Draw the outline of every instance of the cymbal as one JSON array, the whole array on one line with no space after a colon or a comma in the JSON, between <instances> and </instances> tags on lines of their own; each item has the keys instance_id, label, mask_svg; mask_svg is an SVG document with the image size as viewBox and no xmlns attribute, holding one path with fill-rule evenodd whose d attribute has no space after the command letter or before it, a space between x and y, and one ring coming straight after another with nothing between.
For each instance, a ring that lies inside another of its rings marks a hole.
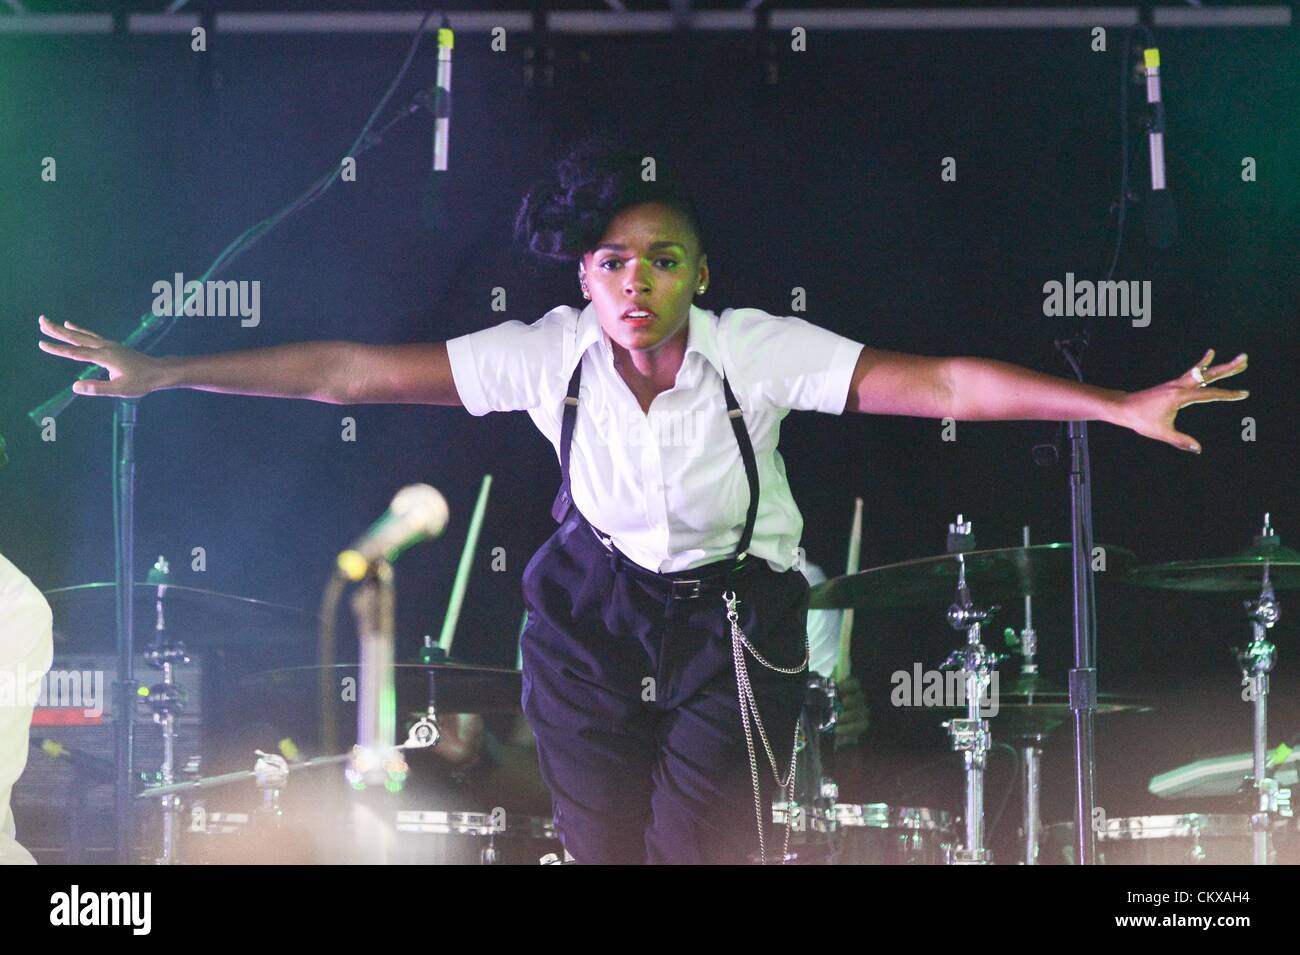
<instances>
[{"instance_id":1,"label":"cymbal","mask_svg":"<svg viewBox=\"0 0 1300 955\"><path fill-rule=\"evenodd\" d=\"M398 713L423 712L429 703L431 684L438 713L517 713L521 712L522 674L518 670L447 663L437 664L400 664L395 664L395 682ZM322 673L320 666L300 666L251 673L240 680L240 687L269 695L279 707L287 700L295 709L316 712ZM339 664L330 668L329 682L341 688L349 677L359 692L360 668L354 664ZM338 715L343 722L355 720L357 699L343 700L343 694L332 694Z\"/></svg>"},{"instance_id":2,"label":"cymbal","mask_svg":"<svg viewBox=\"0 0 1300 955\"><path fill-rule=\"evenodd\" d=\"M1138 567L1130 570L1127 580L1135 585L1157 589L1225 593L1258 593L1261 589L1265 568L1275 590L1300 588L1300 552L1281 545L1269 546L1254 546L1229 557L1171 562Z\"/></svg>"},{"instance_id":3,"label":"cymbal","mask_svg":"<svg viewBox=\"0 0 1300 955\"><path fill-rule=\"evenodd\" d=\"M862 608L867 610L904 608L950 603L954 595L959 569L958 554L944 554L875 567L830 579L810 589L810 609ZM981 605L1068 589L1072 578L1072 546L1068 541L1036 545L962 552L972 598ZM1132 552L1118 546L1094 545L1104 549L1108 572L1127 568L1136 559Z\"/></svg>"},{"instance_id":4,"label":"cymbal","mask_svg":"<svg viewBox=\"0 0 1300 955\"><path fill-rule=\"evenodd\" d=\"M208 649L234 645L280 646L295 645L315 640L320 627L317 613L258 599L222 593L184 585L168 584L162 600L167 637L185 644L187 648ZM52 612L57 643L84 646L112 646L116 632L116 583L108 580L45 590ZM136 649L143 649L154 636L158 584L140 581L133 586Z\"/></svg>"},{"instance_id":5,"label":"cymbal","mask_svg":"<svg viewBox=\"0 0 1300 955\"><path fill-rule=\"evenodd\" d=\"M1243 780L1250 776L1253 770L1253 753L1245 752L1196 760L1152 777L1147 790L1160 798L1229 797L1237 795L1243 788ZM1288 752L1275 761L1270 757L1269 775L1277 780L1280 785L1289 786L1300 782L1300 750Z\"/></svg>"}]
</instances>

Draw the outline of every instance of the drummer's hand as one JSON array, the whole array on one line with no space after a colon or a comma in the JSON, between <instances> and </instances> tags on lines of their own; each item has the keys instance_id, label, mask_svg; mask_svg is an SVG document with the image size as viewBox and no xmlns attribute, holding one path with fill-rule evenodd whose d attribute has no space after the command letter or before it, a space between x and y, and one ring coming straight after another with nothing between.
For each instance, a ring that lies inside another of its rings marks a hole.
<instances>
[{"instance_id":1,"label":"drummer's hand","mask_svg":"<svg viewBox=\"0 0 1300 955\"><path fill-rule=\"evenodd\" d=\"M482 717L476 714L458 713L442 718L439 722L440 738L433 748L434 752L453 765L462 766L473 762L479 755L482 749L485 729Z\"/></svg>"},{"instance_id":2,"label":"drummer's hand","mask_svg":"<svg viewBox=\"0 0 1300 955\"><path fill-rule=\"evenodd\" d=\"M39 347L48 353L75 360L99 365L108 371L108 380L85 380L74 382L72 388L76 394L130 398L140 397L163 386L162 372L166 360L144 354L104 338L95 333L68 322L56 324L42 315L38 321L40 329L49 337L38 340Z\"/></svg>"},{"instance_id":3,"label":"drummer's hand","mask_svg":"<svg viewBox=\"0 0 1300 955\"><path fill-rule=\"evenodd\" d=\"M869 710L864 692L856 678L849 676L838 683L836 688L840 705L840 709L835 728L835 748L853 745L866 733L869 723Z\"/></svg>"},{"instance_id":4,"label":"drummer's hand","mask_svg":"<svg viewBox=\"0 0 1300 955\"><path fill-rule=\"evenodd\" d=\"M1163 441L1181 449L1200 453L1201 446L1195 439L1174 429L1173 425L1177 412L1186 405L1203 402L1241 400L1249 396L1249 391L1199 386L1190 370L1174 380L1142 391L1126 394L1121 401L1121 416L1118 422L1144 436ZM1199 363L1205 381L1212 382L1237 374L1247 368L1247 356L1244 352L1233 361L1210 367L1215 351L1210 349Z\"/></svg>"}]
</instances>

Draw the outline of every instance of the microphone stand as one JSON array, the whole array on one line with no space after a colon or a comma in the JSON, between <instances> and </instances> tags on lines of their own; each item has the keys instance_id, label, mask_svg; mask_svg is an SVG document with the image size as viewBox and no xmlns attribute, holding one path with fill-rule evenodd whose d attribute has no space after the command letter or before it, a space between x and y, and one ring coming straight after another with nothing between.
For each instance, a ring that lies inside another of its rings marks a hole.
<instances>
[{"instance_id":1,"label":"microphone stand","mask_svg":"<svg viewBox=\"0 0 1300 955\"><path fill-rule=\"evenodd\" d=\"M1067 421L1066 428L1070 451L1070 492L1073 593L1074 668L1069 672L1069 698L1073 718L1075 778L1075 854L1079 865L1096 864L1096 845L1092 819L1095 806L1095 769L1094 728L1097 688L1095 582L1090 561L1093 539L1090 457L1086 421ZM1119 124L1121 145L1119 198L1113 209L1117 217L1115 242L1104 279L1112 278L1120 256L1129 203L1129 151L1128 106L1133 30L1125 34L1124 52L1122 56ZM1083 383L1082 358L1095 328L1095 318L1086 316L1079 331L1053 343L1079 383Z\"/></svg>"},{"instance_id":2,"label":"microphone stand","mask_svg":"<svg viewBox=\"0 0 1300 955\"><path fill-rule=\"evenodd\" d=\"M135 541L135 466L134 443L139 398L118 398L113 422L114 466L113 488L118 679L115 688L114 752L117 765L115 784L116 837L116 864L130 864L134 786L134 708L138 686L134 673L134 616L132 576ZM318 199L339 176L341 166L337 166L273 216L249 228L226 247L200 279L194 281L194 290L172 316L158 316L151 311L140 317L137 327L121 344L145 353L152 351L185 313L195 297L202 299L207 282L287 218ZM396 88L396 80L347 154L355 158L383 141L383 135L398 122L432 106L432 99L425 90L418 93L377 132L369 132L371 123ZM27 413L38 428L61 413L78 397L70 384ZM104 370L91 364L75 380L104 379ZM402 71L409 66L413 48Z\"/></svg>"},{"instance_id":3,"label":"microphone stand","mask_svg":"<svg viewBox=\"0 0 1300 955\"><path fill-rule=\"evenodd\" d=\"M378 785L397 791L405 779L408 769L396 746L395 630L395 592L392 566L385 560L378 560L353 597L353 606L360 641L359 700L357 711L357 741L347 768L347 778L354 788Z\"/></svg>"},{"instance_id":4,"label":"microphone stand","mask_svg":"<svg viewBox=\"0 0 1300 955\"><path fill-rule=\"evenodd\" d=\"M115 805L115 859L118 864L129 864L133 829L132 799L134 763L134 710L138 686L134 672L134 610L132 568L134 564L135 527L134 510L135 475L134 437L137 420L138 399L122 399L117 402L114 417L115 475L114 485L115 595L118 656L114 706Z\"/></svg>"},{"instance_id":5,"label":"microphone stand","mask_svg":"<svg viewBox=\"0 0 1300 955\"><path fill-rule=\"evenodd\" d=\"M1070 493L1073 595L1074 668L1069 671L1069 695L1074 731L1076 858L1079 865L1093 865L1096 861L1095 835L1092 822L1095 804L1095 773L1094 725L1097 691L1095 596L1091 557L1093 538L1090 457L1086 421L1068 421L1067 438L1070 449ZM1087 330L1077 335L1054 343L1078 381L1082 382L1081 355L1089 343Z\"/></svg>"}]
</instances>

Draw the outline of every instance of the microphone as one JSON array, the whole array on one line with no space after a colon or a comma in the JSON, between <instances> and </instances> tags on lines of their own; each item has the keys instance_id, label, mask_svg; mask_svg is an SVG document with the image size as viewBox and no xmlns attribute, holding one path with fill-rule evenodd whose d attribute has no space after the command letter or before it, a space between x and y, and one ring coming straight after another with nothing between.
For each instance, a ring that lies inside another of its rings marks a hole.
<instances>
[{"instance_id":1,"label":"microphone","mask_svg":"<svg viewBox=\"0 0 1300 955\"><path fill-rule=\"evenodd\" d=\"M1148 132L1148 141L1150 165L1150 191L1144 211L1144 225L1148 243L1157 248L1164 249L1172 246L1178 231L1177 212L1172 197L1166 187L1166 172L1164 146L1165 116L1161 89L1159 48L1147 47L1142 50L1148 104L1152 107L1152 116Z\"/></svg>"},{"instance_id":2,"label":"microphone","mask_svg":"<svg viewBox=\"0 0 1300 955\"><path fill-rule=\"evenodd\" d=\"M354 582L363 580L373 564L381 559L390 562L414 544L441 534L449 520L449 509L444 497L428 484L414 484L401 489L394 497L388 511L346 550L339 554L336 562L339 575Z\"/></svg>"},{"instance_id":3,"label":"microphone","mask_svg":"<svg viewBox=\"0 0 1300 955\"><path fill-rule=\"evenodd\" d=\"M434 113L433 168L434 172L443 172L447 170L451 109L451 92L452 52L454 44L454 33L448 28L443 26L438 29L438 63L436 79L436 90L433 108Z\"/></svg>"},{"instance_id":4,"label":"microphone","mask_svg":"<svg viewBox=\"0 0 1300 955\"><path fill-rule=\"evenodd\" d=\"M438 31L438 62L432 109L434 115L433 136L433 160L431 173L426 185L423 207L423 221L428 228L433 229L445 220L444 180L448 165L451 106L452 51L454 44L454 32L445 26L446 18L444 13L443 24Z\"/></svg>"}]
</instances>

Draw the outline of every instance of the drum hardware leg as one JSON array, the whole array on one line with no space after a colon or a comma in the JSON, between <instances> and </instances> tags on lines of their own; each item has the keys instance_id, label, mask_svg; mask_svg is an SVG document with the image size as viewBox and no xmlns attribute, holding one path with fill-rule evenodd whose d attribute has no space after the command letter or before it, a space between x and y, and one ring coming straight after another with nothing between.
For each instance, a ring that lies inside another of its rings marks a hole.
<instances>
[{"instance_id":1,"label":"drum hardware leg","mask_svg":"<svg viewBox=\"0 0 1300 955\"><path fill-rule=\"evenodd\" d=\"M1024 852L1022 863L1026 865L1037 865L1038 861L1041 833L1040 798L1040 765L1042 750L1035 741L1026 741L1021 747L1021 754L1023 774L1023 822Z\"/></svg>"},{"instance_id":2,"label":"drum hardware leg","mask_svg":"<svg viewBox=\"0 0 1300 955\"><path fill-rule=\"evenodd\" d=\"M990 741L987 720L946 720L954 751L963 751L965 779L965 809L964 813L965 839L962 845L952 849L948 864L986 864L992 861L989 850L983 846L984 830L984 774Z\"/></svg>"}]
</instances>

